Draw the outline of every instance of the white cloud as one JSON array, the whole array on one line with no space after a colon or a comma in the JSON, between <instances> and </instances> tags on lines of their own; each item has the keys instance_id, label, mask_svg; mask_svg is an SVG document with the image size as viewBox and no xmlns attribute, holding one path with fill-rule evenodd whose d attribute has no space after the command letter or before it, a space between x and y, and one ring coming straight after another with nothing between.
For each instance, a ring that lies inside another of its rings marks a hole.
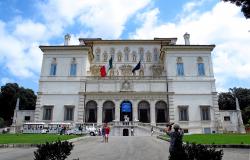
<instances>
[{"instance_id":1,"label":"white cloud","mask_svg":"<svg viewBox=\"0 0 250 160\"><path fill-rule=\"evenodd\" d=\"M0 21L0 63L9 70L9 73L19 78L35 78L36 80L41 68L42 54L38 46L42 44L47 44L60 36L63 43L63 36L68 32L65 32L66 28L80 26L88 29L71 35L71 44L79 44L78 40L79 36L86 37L118 38L120 37L124 29L124 27L129 18L145 7L150 3L150 0L142 0L138 1L130 0L115 0L117 1L109 0L104 1L102 0L77 0L73 1L63 0L51 0L47 1L44 1L37 4L37 13L40 14L37 20L26 19L19 16L15 17L7 22ZM37 15L33 15L33 17L37 17Z\"/></svg>"},{"instance_id":2,"label":"white cloud","mask_svg":"<svg viewBox=\"0 0 250 160\"><path fill-rule=\"evenodd\" d=\"M14 36L13 34L9 34L9 32L7 32L6 25L5 23L0 21L0 55L1 63L9 70L11 74L20 78L24 78L31 77L38 73L40 70L41 63L42 57L42 52L39 50L38 45L33 42L32 37L32 31L30 31L30 40L28 37L28 39L24 36L22 40L21 36ZM39 34L38 30L37 32L33 32L33 34Z\"/></svg>"},{"instance_id":3,"label":"white cloud","mask_svg":"<svg viewBox=\"0 0 250 160\"><path fill-rule=\"evenodd\" d=\"M246 20L243 16L239 8L229 3L220 2L215 5L211 11L207 11L203 13L199 14L195 12L182 16L176 23L163 23L159 24L158 17L159 12L158 9L154 9L148 12L143 13L138 17L142 17L141 20L143 22L142 26L135 31L135 33L131 33L131 38L142 38L165 37L178 37L178 43L184 43L183 36L184 32L189 32L191 35L191 44L216 44L216 48L213 52L214 56L213 63L214 61L214 69L217 81L217 87L223 90L224 84L229 81L230 78L246 79L250 79L250 61L249 63L250 56L249 52L250 48L249 41L250 43L250 33L248 32L250 24L250 20Z\"/></svg>"},{"instance_id":4,"label":"white cloud","mask_svg":"<svg viewBox=\"0 0 250 160\"><path fill-rule=\"evenodd\" d=\"M183 12L190 12L194 10L196 8L202 5L207 1L209 0L193 0L191 1L186 3L183 7Z\"/></svg>"},{"instance_id":5,"label":"white cloud","mask_svg":"<svg viewBox=\"0 0 250 160\"><path fill-rule=\"evenodd\" d=\"M20 37L21 40L30 41L44 40L45 39L49 37L46 37L46 30L47 30L46 26L40 23L36 23L30 20L28 20L23 22L22 22L18 24L17 25L15 29L14 34L16 37Z\"/></svg>"},{"instance_id":6,"label":"white cloud","mask_svg":"<svg viewBox=\"0 0 250 160\"><path fill-rule=\"evenodd\" d=\"M1 85L5 85L7 83L11 83L16 82L12 79L7 77L3 77L2 79L1 77Z\"/></svg>"},{"instance_id":7,"label":"white cloud","mask_svg":"<svg viewBox=\"0 0 250 160\"><path fill-rule=\"evenodd\" d=\"M83 1L79 0L75 1L61 0L52 0L47 3L40 3L39 6L42 10L41 12L50 26L53 26L54 30L58 27L58 32L62 32L65 26L69 26L77 22L86 28L90 29L90 37L115 38L119 38L124 30L124 27L129 18L137 13L141 9L148 5L150 2L150 0L141 0L137 1L131 0L115 0L117 1L111 0L87 0Z\"/></svg>"}]
</instances>

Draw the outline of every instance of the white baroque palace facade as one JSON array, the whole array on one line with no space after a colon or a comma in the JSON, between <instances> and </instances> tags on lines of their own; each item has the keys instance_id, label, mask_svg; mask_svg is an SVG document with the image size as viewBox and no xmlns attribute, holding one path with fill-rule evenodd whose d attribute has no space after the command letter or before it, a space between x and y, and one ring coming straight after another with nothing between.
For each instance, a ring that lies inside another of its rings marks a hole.
<instances>
[{"instance_id":1,"label":"white baroque palace facade","mask_svg":"<svg viewBox=\"0 0 250 160\"><path fill-rule=\"evenodd\" d=\"M190 45L187 33L185 36L185 45L176 45L176 38L156 38L152 40L103 40L99 38L79 38L80 45L69 45L69 37L66 37L65 46L40 46L40 49L44 52L39 86L38 96L34 118L34 122L69 122L73 124L77 123L101 125L104 122L120 123L126 119L131 123L140 123L151 127L162 126L169 122L174 122L179 124L186 132L193 133L208 133L217 132L221 125L220 115L217 100L217 96L211 56L211 52L216 45ZM111 56L113 67L108 72L106 77L100 77L100 67L108 64ZM132 69L137 65L140 60L141 62L140 69L132 73Z\"/></svg>"}]
</instances>

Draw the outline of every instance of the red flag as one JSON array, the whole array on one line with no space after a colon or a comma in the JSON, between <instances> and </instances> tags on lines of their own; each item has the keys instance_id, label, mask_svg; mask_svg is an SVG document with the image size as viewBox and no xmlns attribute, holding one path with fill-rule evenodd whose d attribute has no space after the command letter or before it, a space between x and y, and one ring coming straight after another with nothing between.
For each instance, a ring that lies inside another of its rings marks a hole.
<instances>
[{"instance_id":1,"label":"red flag","mask_svg":"<svg viewBox=\"0 0 250 160\"><path fill-rule=\"evenodd\" d=\"M100 73L101 77L105 77L106 75L106 70L105 66L102 66L100 69Z\"/></svg>"}]
</instances>

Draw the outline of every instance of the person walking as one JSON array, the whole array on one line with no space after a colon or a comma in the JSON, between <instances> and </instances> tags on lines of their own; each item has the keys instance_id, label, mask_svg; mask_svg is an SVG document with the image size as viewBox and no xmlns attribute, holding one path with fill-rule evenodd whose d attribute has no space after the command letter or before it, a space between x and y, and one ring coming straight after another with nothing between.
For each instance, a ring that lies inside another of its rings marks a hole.
<instances>
[{"instance_id":1,"label":"person walking","mask_svg":"<svg viewBox=\"0 0 250 160\"><path fill-rule=\"evenodd\" d=\"M151 130L151 136L153 136L154 130L152 125Z\"/></svg>"},{"instance_id":2,"label":"person walking","mask_svg":"<svg viewBox=\"0 0 250 160\"><path fill-rule=\"evenodd\" d=\"M105 143L108 143L110 131L110 128L106 122L105 127Z\"/></svg>"},{"instance_id":3,"label":"person walking","mask_svg":"<svg viewBox=\"0 0 250 160\"><path fill-rule=\"evenodd\" d=\"M105 142L105 125L103 125L101 129L101 134L103 138L103 141L101 142Z\"/></svg>"},{"instance_id":4,"label":"person walking","mask_svg":"<svg viewBox=\"0 0 250 160\"><path fill-rule=\"evenodd\" d=\"M134 136L134 128L132 126L131 131L131 136Z\"/></svg>"},{"instance_id":5,"label":"person walking","mask_svg":"<svg viewBox=\"0 0 250 160\"><path fill-rule=\"evenodd\" d=\"M185 160L185 155L182 144L183 133L184 135L183 131L178 124L173 125L174 131L172 131L172 125L167 125L167 128L165 130L167 134L170 138L170 145L169 150L170 156L169 160L171 160L180 159Z\"/></svg>"}]
</instances>

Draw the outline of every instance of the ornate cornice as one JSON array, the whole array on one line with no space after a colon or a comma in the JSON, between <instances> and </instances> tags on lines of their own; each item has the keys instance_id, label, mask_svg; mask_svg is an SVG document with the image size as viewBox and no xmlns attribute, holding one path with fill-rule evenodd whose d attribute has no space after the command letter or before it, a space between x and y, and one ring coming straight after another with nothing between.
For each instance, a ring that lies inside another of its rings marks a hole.
<instances>
[{"instance_id":1,"label":"ornate cornice","mask_svg":"<svg viewBox=\"0 0 250 160\"><path fill-rule=\"evenodd\" d=\"M90 47L78 45L70 45L66 46L39 46L39 47L43 52L53 50L85 50L87 51L91 48ZM60 51L59 54L62 54Z\"/></svg>"},{"instance_id":2,"label":"ornate cornice","mask_svg":"<svg viewBox=\"0 0 250 160\"><path fill-rule=\"evenodd\" d=\"M162 51L173 51L177 50L186 51L192 50L193 52L193 50L206 51L212 51L215 47L215 45L166 45L168 46L163 46L162 49Z\"/></svg>"}]
</instances>

